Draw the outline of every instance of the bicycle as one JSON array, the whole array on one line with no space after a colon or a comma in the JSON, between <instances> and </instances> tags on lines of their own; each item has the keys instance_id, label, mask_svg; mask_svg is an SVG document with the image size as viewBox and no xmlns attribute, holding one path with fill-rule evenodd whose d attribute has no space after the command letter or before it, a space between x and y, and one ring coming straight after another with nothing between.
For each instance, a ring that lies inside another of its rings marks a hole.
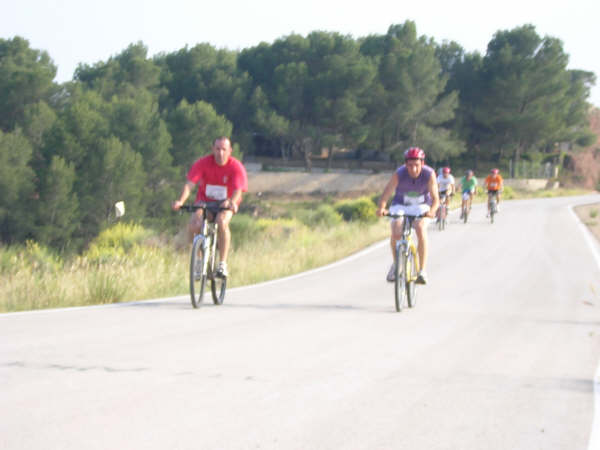
<instances>
[{"instance_id":1,"label":"bicycle","mask_svg":"<svg viewBox=\"0 0 600 450\"><path fill-rule=\"evenodd\" d=\"M489 193L488 194L489 198L488 202L489 206L489 216L491 224L495 223L494 222L494 217L496 213L497 215L497 197L498 193L497 191L493 191Z\"/></svg>"},{"instance_id":2,"label":"bicycle","mask_svg":"<svg viewBox=\"0 0 600 450\"><path fill-rule=\"evenodd\" d=\"M440 231L444 230L446 226L447 218L447 211L446 200L447 194L440 195L440 206L436 214L436 222Z\"/></svg>"},{"instance_id":3,"label":"bicycle","mask_svg":"<svg viewBox=\"0 0 600 450\"><path fill-rule=\"evenodd\" d=\"M214 220L218 212L229 209L220 206L220 202L201 202L194 205L185 205L181 206L180 210L185 210L189 212L194 212L198 210L202 210L202 222L200 234L195 235L193 241L190 262L190 270L189 277L191 301L194 308L198 308L203 300L204 292L207 280L211 281L211 292L214 305L221 305L224 300L227 282L227 278L222 276L217 276L218 242L217 236L218 230L218 225ZM207 212L212 213L213 219L208 221Z\"/></svg>"},{"instance_id":4,"label":"bicycle","mask_svg":"<svg viewBox=\"0 0 600 450\"><path fill-rule=\"evenodd\" d=\"M395 303L396 311L399 313L404 305L404 299L407 298L408 307L413 308L416 304L416 281L418 274L418 267L419 261L417 249L412 238L412 226L414 221L423 217L423 215L391 214L385 214L393 219L404 218L402 232L402 238L396 242L395 253Z\"/></svg>"},{"instance_id":5,"label":"bicycle","mask_svg":"<svg viewBox=\"0 0 600 450\"><path fill-rule=\"evenodd\" d=\"M470 193L468 192L463 192L462 196L463 202L461 213L461 217L466 225L468 218L468 217L470 210Z\"/></svg>"}]
</instances>

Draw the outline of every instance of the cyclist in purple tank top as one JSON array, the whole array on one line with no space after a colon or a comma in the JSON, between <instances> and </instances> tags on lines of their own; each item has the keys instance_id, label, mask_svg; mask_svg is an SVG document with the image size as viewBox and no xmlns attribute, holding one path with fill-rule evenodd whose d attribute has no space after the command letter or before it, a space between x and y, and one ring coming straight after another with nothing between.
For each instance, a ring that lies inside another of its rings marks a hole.
<instances>
[{"instance_id":1,"label":"cyclist in purple tank top","mask_svg":"<svg viewBox=\"0 0 600 450\"><path fill-rule=\"evenodd\" d=\"M439 205L438 189L435 171L424 163L425 155L424 151L417 147L410 147L404 154L405 164L396 170L387 184L380 199L377 212L378 217L387 213L386 207L388 199L394 194L389 210L393 214L397 214L401 211L410 215L424 215L424 219L414 221L414 226L418 240L418 252L420 264L417 283L426 284L427 280L425 269L428 251L427 240L427 225L430 219L434 218ZM395 257L395 244L402 236L403 219L391 221L391 237L390 241L393 257ZM396 262L394 261L387 276L387 281L394 282L394 270Z\"/></svg>"}]
</instances>

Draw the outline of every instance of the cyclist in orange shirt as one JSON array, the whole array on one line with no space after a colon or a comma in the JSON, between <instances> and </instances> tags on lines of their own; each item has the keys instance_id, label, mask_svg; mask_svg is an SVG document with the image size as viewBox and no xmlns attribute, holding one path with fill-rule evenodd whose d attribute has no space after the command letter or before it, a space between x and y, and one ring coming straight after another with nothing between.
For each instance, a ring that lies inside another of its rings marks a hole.
<instances>
[{"instance_id":1,"label":"cyclist in orange shirt","mask_svg":"<svg viewBox=\"0 0 600 450\"><path fill-rule=\"evenodd\" d=\"M487 215L489 218L490 208L490 201L493 195L496 195L497 201L496 212L500 211L499 210L498 205L499 205L503 188L503 179L499 172L500 171L497 168L491 169L490 174L485 178L484 182L487 187L488 191L488 211Z\"/></svg>"}]
</instances>

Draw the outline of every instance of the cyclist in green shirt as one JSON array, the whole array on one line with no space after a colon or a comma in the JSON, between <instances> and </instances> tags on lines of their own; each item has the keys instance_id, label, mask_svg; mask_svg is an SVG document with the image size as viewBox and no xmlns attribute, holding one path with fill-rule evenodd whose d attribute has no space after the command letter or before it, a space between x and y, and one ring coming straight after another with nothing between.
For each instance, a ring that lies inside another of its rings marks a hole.
<instances>
[{"instance_id":1,"label":"cyclist in green shirt","mask_svg":"<svg viewBox=\"0 0 600 450\"><path fill-rule=\"evenodd\" d=\"M464 177L461 178L460 184L462 192L461 217L462 220L462 210L464 212L465 202L468 202L468 208L470 212L472 200L473 195L477 193L477 184L478 182L472 170L467 170Z\"/></svg>"}]
</instances>

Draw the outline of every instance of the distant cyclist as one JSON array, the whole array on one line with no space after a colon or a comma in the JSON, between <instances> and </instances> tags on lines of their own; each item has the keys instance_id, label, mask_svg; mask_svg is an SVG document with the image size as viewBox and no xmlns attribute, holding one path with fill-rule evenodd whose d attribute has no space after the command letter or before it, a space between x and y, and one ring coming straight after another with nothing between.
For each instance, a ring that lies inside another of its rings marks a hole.
<instances>
[{"instance_id":1,"label":"distant cyclist","mask_svg":"<svg viewBox=\"0 0 600 450\"><path fill-rule=\"evenodd\" d=\"M466 206L470 212L472 201L473 195L477 193L477 184L478 182L474 174L473 170L467 170L464 177L462 178L460 183L462 195L461 212L461 220L463 217L463 212Z\"/></svg>"},{"instance_id":2,"label":"distant cyclist","mask_svg":"<svg viewBox=\"0 0 600 450\"><path fill-rule=\"evenodd\" d=\"M499 169L495 168L490 170L490 174L485 178L484 182L487 188L488 192L488 218L490 213L490 204L491 198L495 195L497 200L496 207L496 212L499 211L498 207L500 202L501 196L503 189L503 179L499 172Z\"/></svg>"},{"instance_id":3,"label":"distant cyclist","mask_svg":"<svg viewBox=\"0 0 600 450\"><path fill-rule=\"evenodd\" d=\"M405 164L398 168L385 187L378 204L377 215L382 217L386 212L386 204L391 195L394 194L389 210L390 214L397 214L401 212L412 215L425 215L424 219L416 220L414 224L418 240L418 251L420 266L416 282L420 284L427 284L425 269L427 258L427 218L434 218L439 205L438 188L436 180L435 171L424 163L425 155L424 151L417 147L412 147L404 152ZM396 242L402 238L403 219L391 221L391 237L390 242L394 259ZM387 276L387 281L394 282L395 268L396 261L394 261Z\"/></svg>"},{"instance_id":4,"label":"distant cyclist","mask_svg":"<svg viewBox=\"0 0 600 450\"><path fill-rule=\"evenodd\" d=\"M438 187L440 200L444 202L445 206L448 207L449 205L449 198L454 194L455 188L455 180L451 172L450 167L444 167L441 174L437 178Z\"/></svg>"}]
</instances>

